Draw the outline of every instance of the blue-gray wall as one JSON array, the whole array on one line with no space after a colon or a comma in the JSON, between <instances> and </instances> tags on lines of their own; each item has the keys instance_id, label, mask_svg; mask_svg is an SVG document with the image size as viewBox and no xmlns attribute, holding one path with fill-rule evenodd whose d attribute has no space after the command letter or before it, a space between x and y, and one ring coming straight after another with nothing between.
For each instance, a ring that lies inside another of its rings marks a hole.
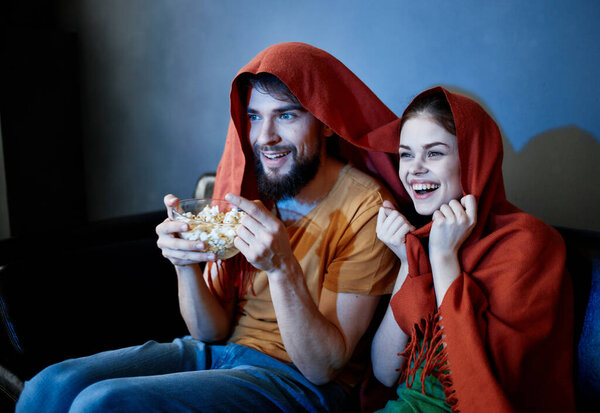
<instances>
[{"instance_id":1,"label":"blue-gray wall","mask_svg":"<svg viewBox=\"0 0 600 413\"><path fill-rule=\"evenodd\" d=\"M593 0L418 1L410 0L362 1L355 0L283 2L279 1L187 0L62 0L61 15L64 26L79 33L83 74L83 127L88 213L93 220L161 209L163 194L170 193L190 198L199 175L216 169L228 124L228 98L231 81L238 69L265 47L283 41L304 41L331 52L356 73L398 115L413 96L422 90L439 83L479 100L498 122L505 137L505 175L507 192L512 202L552 224L600 230L600 186L596 181L600 174L600 132L598 67L600 63L600 2Z\"/></svg>"}]
</instances>

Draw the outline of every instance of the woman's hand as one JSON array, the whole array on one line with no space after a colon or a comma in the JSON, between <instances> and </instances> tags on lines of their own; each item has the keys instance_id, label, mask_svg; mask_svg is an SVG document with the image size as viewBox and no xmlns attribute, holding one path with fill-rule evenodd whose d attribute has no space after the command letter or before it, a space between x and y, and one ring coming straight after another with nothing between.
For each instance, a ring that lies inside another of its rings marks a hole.
<instances>
[{"instance_id":1,"label":"woman's hand","mask_svg":"<svg viewBox=\"0 0 600 413\"><path fill-rule=\"evenodd\" d=\"M178 233L189 230L188 224L173 220L172 215L172 209L178 207L180 199L170 194L165 196L164 201L168 214L168 218L156 227L156 232L158 236L157 245L162 251L163 256L167 258L173 264L177 266L183 266L197 264L201 262L212 261L216 260L215 254L205 250L204 242L187 240L179 238Z\"/></svg>"},{"instance_id":2,"label":"woman's hand","mask_svg":"<svg viewBox=\"0 0 600 413\"><path fill-rule=\"evenodd\" d=\"M453 200L437 209L433 215L433 224L430 232L429 243L429 253L437 305L441 306L446 293L454 281L461 274L461 268L458 256L458 252L461 246L471 233L476 223L477 213L476 198L472 195L466 195L459 201Z\"/></svg>"},{"instance_id":3,"label":"woman's hand","mask_svg":"<svg viewBox=\"0 0 600 413\"><path fill-rule=\"evenodd\" d=\"M385 200L382 207L379 210L377 221L376 233L378 238L392 250L400 259L403 264L407 262L406 243L406 234L416 229L406 218L395 209L391 202Z\"/></svg>"},{"instance_id":4,"label":"woman's hand","mask_svg":"<svg viewBox=\"0 0 600 413\"><path fill-rule=\"evenodd\" d=\"M477 209L476 200L473 195L466 195L460 201L456 200L452 200L447 204L442 205L439 209L435 211L432 218L433 224L430 232L429 243L430 258L437 254L445 255L456 254L463 243L468 237L476 224L477 216Z\"/></svg>"}]
</instances>

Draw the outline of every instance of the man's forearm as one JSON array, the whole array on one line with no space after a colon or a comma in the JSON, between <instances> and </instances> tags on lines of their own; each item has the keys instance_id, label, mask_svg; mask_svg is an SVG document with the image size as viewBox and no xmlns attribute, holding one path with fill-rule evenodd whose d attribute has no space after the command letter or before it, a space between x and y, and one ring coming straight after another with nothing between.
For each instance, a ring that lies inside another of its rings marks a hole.
<instances>
[{"instance_id":1,"label":"man's forearm","mask_svg":"<svg viewBox=\"0 0 600 413\"><path fill-rule=\"evenodd\" d=\"M200 267L197 265L188 265L184 266L176 266L178 281L179 303L181 314L192 337L203 341L212 342L219 341L225 339L229 333L231 325L231 315L228 310L223 307L219 301L210 291L204 280Z\"/></svg>"},{"instance_id":2,"label":"man's forearm","mask_svg":"<svg viewBox=\"0 0 600 413\"><path fill-rule=\"evenodd\" d=\"M309 294L300 266L296 262L283 270L269 276L269 283L271 295L280 331L286 350L293 362L310 382L317 384L323 384L329 382L334 376L337 370L343 366L352 352L346 348L346 342L340 330L320 313L319 309Z\"/></svg>"}]
</instances>

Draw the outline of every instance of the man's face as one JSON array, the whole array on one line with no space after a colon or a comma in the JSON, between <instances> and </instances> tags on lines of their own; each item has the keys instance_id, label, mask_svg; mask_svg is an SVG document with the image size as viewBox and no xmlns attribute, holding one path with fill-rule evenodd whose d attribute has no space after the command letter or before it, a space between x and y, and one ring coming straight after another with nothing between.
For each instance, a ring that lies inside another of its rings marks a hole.
<instances>
[{"instance_id":1,"label":"man's face","mask_svg":"<svg viewBox=\"0 0 600 413\"><path fill-rule=\"evenodd\" d=\"M276 201L282 199L294 197L316 174L320 164L322 148L323 131L324 125L299 104L285 100L281 100L253 88L251 92L248 108L250 127L249 137L255 153L255 161L259 190L266 198Z\"/></svg>"}]
</instances>

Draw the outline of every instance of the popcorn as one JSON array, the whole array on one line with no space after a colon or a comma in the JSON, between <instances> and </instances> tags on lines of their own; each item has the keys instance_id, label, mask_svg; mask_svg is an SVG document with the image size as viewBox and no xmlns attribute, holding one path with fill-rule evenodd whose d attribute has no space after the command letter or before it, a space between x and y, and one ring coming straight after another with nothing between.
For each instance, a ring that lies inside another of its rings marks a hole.
<instances>
[{"instance_id":1,"label":"popcorn","mask_svg":"<svg viewBox=\"0 0 600 413\"><path fill-rule=\"evenodd\" d=\"M175 220L186 222L189 226L191 230L180 233L181 238L188 240L199 240L205 243L206 249L215 253L218 259L226 259L235 255L238 251L234 244L234 239L236 235L236 229L246 212L235 209L233 209L225 213L220 211L218 205L210 206L207 205L200 213L194 214L190 212L175 214Z\"/></svg>"}]
</instances>

